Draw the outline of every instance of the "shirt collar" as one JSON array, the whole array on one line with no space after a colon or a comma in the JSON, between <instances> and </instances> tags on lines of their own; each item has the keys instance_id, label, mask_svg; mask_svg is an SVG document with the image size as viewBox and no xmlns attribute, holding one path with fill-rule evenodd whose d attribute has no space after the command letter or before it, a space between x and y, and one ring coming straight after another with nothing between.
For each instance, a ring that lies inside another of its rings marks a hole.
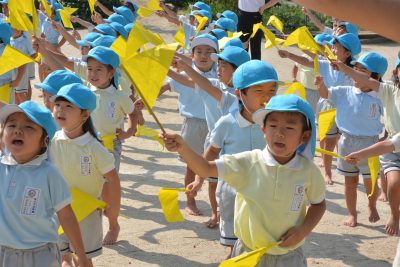
<instances>
[{"instance_id":1,"label":"shirt collar","mask_svg":"<svg viewBox=\"0 0 400 267\"><path fill-rule=\"evenodd\" d=\"M355 89L355 94L367 94L373 97L378 98L379 98L379 94L375 91L372 90L368 92L364 92L358 88L357 87L353 87L355 88L354 91Z\"/></svg>"},{"instance_id":2,"label":"shirt collar","mask_svg":"<svg viewBox=\"0 0 400 267\"><path fill-rule=\"evenodd\" d=\"M271 153L268 148L267 146L262 152L263 154L263 159L266 165L271 166L284 166L291 169L298 170L302 167L301 166L300 156L296 153L293 159L292 159L287 163L283 165L276 161L276 160Z\"/></svg>"},{"instance_id":3,"label":"shirt collar","mask_svg":"<svg viewBox=\"0 0 400 267\"><path fill-rule=\"evenodd\" d=\"M11 154L5 155L2 157L1 158L1 163L5 164L6 165L18 165L33 166L37 166L41 165L43 161L48 159L48 155L47 150L46 152L35 157L35 158L28 162L21 164L20 164L13 158Z\"/></svg>"},{"instance_id":4,"label":"shirt collar","mask_svg":"<svg viewBox=\"0 0 400 267\"><path fill-rule=\"evenodd\" d=\"M243 128L248 127L253 125L253 123L252 123L246 119L241 115L240 109L236 110L236 112L235 117L237 121L240 128Z\"/></svg>"},{"instance_id":5,"label":"shirt collar","mask_svg":"<svg viewBox=\"0 0 400 267\"><path fill-rule=\"evenodd\" d=\"M90 89L94 92L98 92L98 91L110 93L114 94L116 90L116 89L111 83L110 86L106 88L102 89L100 89L93 85L90 85Z\"/></svg>"},{"instance_id":6,"label":"shirt collar","mask_svg":"<svg viewBox=\"0 0 400 267\"><path fill-rule=\"evenodd\" d=\"M70 140L74 142L78 145L80 146L84 146L89 143L89 142L92 138L91 134L88 132L76 138L72 139L68 137L64 131L65 130L60 130L58 135L58 139L61 140Z\"/></svg>"}]
</instances>

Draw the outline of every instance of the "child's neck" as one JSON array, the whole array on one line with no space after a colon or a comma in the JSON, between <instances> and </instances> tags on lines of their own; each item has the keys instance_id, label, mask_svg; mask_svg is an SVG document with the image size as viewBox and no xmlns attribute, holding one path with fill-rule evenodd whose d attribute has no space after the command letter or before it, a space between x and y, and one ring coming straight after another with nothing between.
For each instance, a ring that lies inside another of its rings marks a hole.
<instances>
[{"instance_id":1,"label":"child's neck","mask_svg":"<svg viewBox=\"0 0 400 267\"><path fill-rule=\"evenodd\" d=\"M83 135L84 135L84 131L83 130L82 125L78 125L76 128L72 128L74 129L67 131L69 130L63 129L63 130L67 137L71 139L74 139L79 137Z\"/></svg>"},{"instance_id":2,"label":"child's neck","mask_svg":"<svg viewBox=\"0 0 400 267\"><path fill-rule=\"evenodd\" d=\"M240 112L241 115L248 121L252 123L254 123L253 119L252 118L252 114L243 106L242 105Z\"/></svg>"},{"instance_id":3,"label":"child's neck","mask_svg":"<svg viewBox=\"0 0 400 267\"><path fill-rule=\"evenodd\" d=\"M292 153L291 155L283 156L278 156L273 153L269 148L267 148L268 150L276 161L281 165L284 165L291 161L295 156L296 154L296 152Z\"/></svg>"},{"instance_id":4,"label":"child's neck","mask_svg":"<svg viewBox=\"0 0 400 267\"><path fill-rule=\"evenodd\" d=\"M196 62L194 62L195 65L197 69L198 69L203 72L208 72L212 70L212 66L208 68L204 68L197 66Z\"/></svg>"},{"instance_id":5,"label":"child's neck","mask_svg":"<svg viewBox=\"0 0 400 267\"><path fill-rule=\"evenodd\" d=\"M99 89L106 89L111 86L111 83L109 83L107 84L102 85L96 87Z\"/></svg>"},{"instance_id":6,"label":"child's neck","mask_svg":"<svg viewBox=\"0 0 400 267\"><path fill-rule=\"evenodd\" d=\"M11 154L11 155L15 161L19 164L24 164L31 161L36 158L36 157L40 155L40 151L37 151L36 153L20 155L15 155Z\"/></svg>"}]
</instances>

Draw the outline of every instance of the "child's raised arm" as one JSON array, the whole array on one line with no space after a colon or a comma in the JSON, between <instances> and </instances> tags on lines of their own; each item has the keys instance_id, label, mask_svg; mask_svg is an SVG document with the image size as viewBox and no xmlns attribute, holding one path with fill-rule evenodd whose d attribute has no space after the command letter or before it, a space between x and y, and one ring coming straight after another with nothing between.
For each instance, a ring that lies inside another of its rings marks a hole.
<instances>
[{"instance_id":1,"label":"child's raised arm","mask_svg":"<svg viewBox=\"0 0 400 267\"><path fill-rule=\"evenodd\" d=\"M67 41L73 46L79 50L80 50L80 46L79 45L76 41L75 37L72 35L63 27L58 23L54 21L52 21L52 25L57 29L66 41Z\"/></svg>"},{"instance_id":2,"label":"child's raised arm","mask_svg":"<svg viewBox=\"0 0 400 267\"><path fill-rule=\"evenodd\" d=\"M179 73L170 69L168 72L168 76L177 82L187 87L193 88L194 90L195 86L195 83L190 79L186 76Z\"/></svg>"},{"instance_id":3,"label":"child's raised arm","mask_svg":"<svg viewBox=\"0 0 400 267\"><path fill-rule=\"evenodd\" d=\"M300 64L310 68L314 68L314 61L308 59L302 56L299 56L289 52L285 50L278 50L278 53L281 58L287 58L292 60Z\"/></svg>"},{"instance_id":4,"label":"child's raised arm","mask_svg":"<svg viewBox=\"0 0 400 267\"><path fill-rule=\"evenodd\" d=\"M302 7L302 10L304 14L308 16L313 24L322 32L325 30L325 26L312 12L308 9L304 7Z\"/></svg>"},{"instance_id":5,"label":"child's raised arm","mask_svg":"<svg viewBox=\"0 0 400 267\"><path fill-rule=\"evenodd\" d=\"M102 12L108 16L110 16L114 13L106 7L99 1L97 0L95 3L96 6L99 7Z\"/></svg>"},{"instance_id":6,"label":"child's raised arm","mask_svg":"<svg viewBox=\"0 0 400 267\"><path fill-rule=\"evenodd\" d=\"M91 28L93 27L94 29L94 25L91 23L81 19L79 17L71 15L70 18L72 22L81 24L83 27L87 28Z\"/></svg>"},{"instance_id":7,"label":"child's raised arm","mask_svg":"<svg viewBox=\"0 0 400 267\"><path fill-rule=\"evenodd\" d=\"M314 81L319 93L320 97L327 99L329 96L329 92L327 88L324 83L323 77L321 76L316 76Z\"/></svg>"}]
</instances>

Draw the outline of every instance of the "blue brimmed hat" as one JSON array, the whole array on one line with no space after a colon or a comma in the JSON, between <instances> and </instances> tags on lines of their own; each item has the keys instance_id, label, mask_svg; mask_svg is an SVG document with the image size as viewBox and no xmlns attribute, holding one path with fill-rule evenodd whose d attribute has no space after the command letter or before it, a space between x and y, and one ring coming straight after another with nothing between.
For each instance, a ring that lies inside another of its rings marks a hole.
<instances>
[{"instance_id":1,"label":"blue brimmed hat","mask_svg":"<svg viewBox=\"0 0 400 267\"><path fill-rule=\"evenodd\" d=\"M238 17L236 13L230 10L226 10L221 14L217 14L218 19L219 18L223 17L228 18L234 21L237 26L238 22Z\"/></svg>"},{"instance_id":2,"label":"blue brimmed hat","mask_svg":"<svg viewBox=\"0 0 400 267\"><path fill-rule=\"evenodd\" d=\"M384 75L387 70L388 66L388 62L386 58L383 56L377 53L373 52L363 53L356 61L350 62L353 64L358 63L362 65L364 67L370 72L378 73L382 76Z\"/></svg>"},{"instance_id":3,"label":"blue brimmed hat","mask_svg":"<svg viewBox=\"0 0 400 267\"><path fill-rule=\"evenodd\" d=\"M109 47L115 42L116 38L116 37L111 36L107 35L103 35L96 39L92 42L87 42L92 48L100 46L107 47Z\"/></svg>"},{"instance_id":4,"label":"blue brimmed hat","mask_svg":"<svg viewBox=\"0 0 400 267\"><path fill-rule=\"evenodd\" d=\"M83 59L86 63L89 58L93 58L100 62L101 63L107 65L111 65L114 69L118 68L120 64L120 60L118 54L117 54L111 49L107 47L102 46L98 46L92 49L91 49L87 55L83 56Z\"/></svg>"},{"instance_id":5,"label":"blue brimmed hat","mask_svg":"<svg viewBox=\"0 0 400 267\"><path fill-rule=\"evenodd\" d=\"M194 10L196 11L192 11L190 14L190 16L199 15L203 17L207 17L208 19L208 23L211 23L212 19L211 15L208 11L204 10Z\"/></svg>"},{"instance_id":6,"label":"blue brimmed hat","mask_svg":"<svg viewBox=\"0 0 400 267\"><path fill-rule=\"evenodd\" d=\"M338 42L349 51L350 51L353 56L358 55L361 51L361 43L358 37L355 35L351 33L347 33L339 36L334 36L334 39L330 42L329 43L331 46L335 44L334 43L336 40Z\"/></svg>"},{"instance_id":7,"label":"blue brimmed hat","mask_svg":"<svg viewBox=\"0 0 400 267\"><path fill-rule=\"evenodd\" d=\"M0 23L0 39L5 45L10 44L10 39L13 34L13 30L9 24L7 23Z\"/></svg>"},{"instance_id":8,"label":"blue brimmed hat","mask_svg":"<svg viewBox=\"0 0 400 267\"><path fill-rule=\"evenodd\" d=\"M113 7L114 12L116 12L118 14L123 16L128 22L129 23L133 23L136 19L137 15L136 17L129 8L125 6L122 6L118 7Z\"/></svg>"},{"instance_id":9,"label":"blue brimmed hat","mask_svg":"<svg viewBox=\"0 0 400 267\"><path fill-rule=\"evenodd\" d=\"M263 127L264 122L265 118L269 113L274 112L298 112L304 115L311 127L312 133L311 137L307 143L308 144L303 144L297 149L297 153L309 159L313 158L315 154L316 142L316 130L314 114L312 108L309 103L297 95L293 94L289 94L285 95L277 95L272 97L264 109L261 109L253 113L253 121Z\"/></svg>"},{"instance_id":10,"label":"blue brimmed hat","mask_svg":"<svg viewBox=\"0 0 400 267\"><path fill-rule=\"evenodd\" d=\"M58 92L58 93L51 98L51 101L55 101L59 96L64 98L79 108L83 110L88 110L93 111L96 107L96 95L86 86L80 83L74 83L63 86Z\"/></svg>"},{"instance_id":11,"label":"blue brimmed hat","mask_svg":"<svg viewBox=\"0 0 400 267\"><path fill-rule=\"evenodd\" d=\"M31 120L35 123L42 127L46 132L50 140L54 137L57 127L53 117L51 113L47 108L43 107L32 101L26 101L18 105L12 104L6 105L0 109L0 122L4 124L8 117L13 114L18 112L22 112Z\"/></svg>"},{"instance_id":12,"label":"blue brimmed hat","mask_svg":"<svg viewBox=\"0 0 400 267\"><path fill-rule=\"evenodd\" d=\"M228 37L228 35L226 31L222 29L214 29L210 31L210 34L213 35L219 40L225 37Z\"/></svg>"},{"instance_id":13,"label":"blue brimmed hat","mask_svg":"<svg viewBox=\"0 0 400 267\"><path fill-rule=\"evenodd\" d=\"M103 21L107 21L105 22L109 23L115 22L120 24L123 26L124 26L129 23L123 16L115 13L111 15L106 19Z\"/></svg>"},{"instance_id":14,"label":"blue brimmed hat","mask_svg":"<svg viewBox=\"0 0 400 267\"><path fill-rule=\"evenodd\" d=\"M237 28L237 26L235 22L231 19L223 17L216 21L214 25L222 29L232 32L236 32Z\"/></svg>"},{"instance_id":15,"label":"blue brimmed hat","mask_svg":"<svg viewBox=\"0 0 400 267\"><path fill-rule=\"evenodd\" d=\"M132 29L134 25L134 23L130 23L124 26L124 27L128 34L129 34Z\"/></svg>"},{"instance_id":16,"label":"blue brimmed hat","mask_svg":"<svg viewBox=\"0 0 400 267\"><path fill-rule=\"evenodd\" d=\"M108 24L117 32L125 39L129 38L128 37L128 33L124 27L124 26L116 22L111 22L113 23Z\"/></svg>"},{"instance_id":17,"label":"blue brimmed hat","mask_svg":"<svg viewBox=\"0 0 400 267\"><path fill-rule=\"evenodd\" d=\"M195 7L201 10L205 10L211 14L212 12L212 10L210 6L205 3L201 1L199 1L197 2L189 7L191 7L191 8Z\"/></svg>"},{"instance_id":18,"label":"blue brimmed hat","mask_svg":"<svg viewBox=\"0 0 400 267\"><path fill-rule=\"evenodd\" d=\"M94 29L103 34L104 35L106 35L116 37L116 33L115 31L110 25L106 24L98 24Z\"/></svg>"},{"instance_id":19,"label":"blue brimmed hat","mask_svg":"<svg viewBox=\"0 0 400 267\"><path fill-rule=\"evenodd\" d=\"M78 40L76 41L78 45L83 46L88 46L90 45L89 42L93 42L98 38L104 35L101 34L96 32L91 32L84 36L82 40Z\"/></svg>"},{"instance_id":20,"label":"blue brimmed hat","mask_svg":"<svg viewBox=\"0 0 400 267\"><path fill-rule=\"evenodd\" d=\"M222 52L218 54L214 53L210 56L213 61L218 61L218 59L220 59L227 62L232 64L238 67L247 62L250 61L250 57L247 51L241 48L233 46L230 46L223 50Z\"/></svg>"},{"instance_id":21,"label":"blue brimmed hat","mask_svg":"<svg viewBox=\"0 0 400 267\"><path fill-rule=\"evenodd\" d=\"M334 37L331 35L324 33L320 34L315 35L314 40L320 45L325 45L327 42L328 44L334 40Z\"/></svg>"},{"instance_id":22,"label":"blue brimmed hat","mask_svg":"<svg viewBox=\"0 0 400 267\"><path fill-rule=\"evenodd\" d=\"M359 33L358 28L357 26L349 22L340 22L338 25L338 27L343 26L345 27L347 33L351 33L357 36L358 36Z\"/></svg>"},{"instance_id":23,"label":"blue brimmed hat","mask_svg":"<svg viewBox=\"0 0 400 267\"><path fill-rule=\"evenodd\" d=\"M35 85L35 88L40 88L51 94L55 95L60 89L62 87L69 84L74 83L83 83L80 77L78 76L74 73L70 71L64 70L56 70L49 74L43 81L43 82Z\"/></svg>"},{"instance_id":24,"label":"blue brimmed hat","mask_svg":"<svg viewBox=\"0 0 400 267\"><path fill-rule=\"evenodd\" d=\"M209 46L213 48L217 51L219 51L218 42L217 38L209 34L202 34L197 36L192 40L191 45L191 52L197 46L201 45L205 45Z\"/></svg>"},{"instance_id":25,"label":"blue brimmed hat","mask_svg":"<svg viewBox=\"0 0 400 267\"><path fill-rule=\"evenodd\" d=\"M257 60L250 60L237 68L233 75L233 85L235 89L241 90L252 86L261 84L269 82L276 82L278 87L279 79L278 81L278 76L273 66L265 61ZM227 47L224 51L228 49Z\"/></svg>"},{"instance_id":26,"label":"blue brimmed hat","mask_svg":"<svg viewBox=\"0 0 400 267\"><path fill-rule=\"evenodd\" d=\"M224 49L230 46L234 46L239 47L244 49L244 45L242 41L238 38L233 38L231 39L225 43L224 47L222 48Z\"/></svg>"}]
</instances>

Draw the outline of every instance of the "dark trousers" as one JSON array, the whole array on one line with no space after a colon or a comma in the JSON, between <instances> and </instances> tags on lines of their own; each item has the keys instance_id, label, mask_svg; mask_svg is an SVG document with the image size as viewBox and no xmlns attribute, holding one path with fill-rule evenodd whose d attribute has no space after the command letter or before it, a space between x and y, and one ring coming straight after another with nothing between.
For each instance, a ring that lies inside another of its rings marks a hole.
<instances>
[{"instance_id":1,"label":"dark trousers","mask_svg":"<svg viewBox=\"0 0 400 267\"><path fill-rule=\"evenodd\" d=\"M258 23L262 21L262 15L258 12L246 12L239 9L238 24L238 32L242 31L244 34L249 33L243 37L243 35L239 38L244 42L248 41L248 40L252 34L253 30L253 25ZM263 34L261 30L258 30L256 34L250 41L249 46L251 54L251 59L261 59L261 42Z\"/></svg>"}]
</instances>

